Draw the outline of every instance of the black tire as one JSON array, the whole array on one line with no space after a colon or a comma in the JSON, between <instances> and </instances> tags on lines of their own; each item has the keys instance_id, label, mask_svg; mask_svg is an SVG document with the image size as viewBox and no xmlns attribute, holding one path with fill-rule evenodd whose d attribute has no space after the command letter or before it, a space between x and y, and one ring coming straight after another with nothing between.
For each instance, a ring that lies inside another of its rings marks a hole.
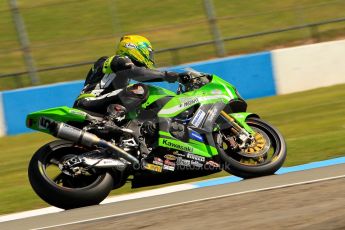
<instances>
[{"instance_id":1,"label":"black tire","mask_svg":"<svg viewBox=\"0 0 345 230\"><path fill-rule=\"evenodd\" d=\"M86 150L77 146L71 142L63 140L56 140L41 147L33 156L29 164L28 173L30 184L39 197L48 203L59 208L65 209L69 209L98 204L107 197L113 186L113 178L109 173L105 171L100 174L94 175L88 185L84 186L70 187L60 186L51 179L46 172L46 168L53 156L58 155L62 156L73 151L74 154L85 152ZM74 179L70 176L70 180Z\"/></svg>"},{"instance_id":2,"label":"black tire","mask_svg":"<svg viewBox=\"0 0 345 230\"><path fill-rule=\"evenodd\" d=\"M217 144L217 149L222 160L224 164L223 167L226 171L236 176L244 178L250 178L257 177L274 174L283 164L286 158L287 154L287 149L285 141L283 137L279 131L271 125L264 121L258 118L251 117L246 120L246 123L250 126L259 129L265 133L269 137L273 151L274 160L266 162L262 164L256 165L249 165L243 164L233 157L228 154Z\"/></svg>"}]
</instances>

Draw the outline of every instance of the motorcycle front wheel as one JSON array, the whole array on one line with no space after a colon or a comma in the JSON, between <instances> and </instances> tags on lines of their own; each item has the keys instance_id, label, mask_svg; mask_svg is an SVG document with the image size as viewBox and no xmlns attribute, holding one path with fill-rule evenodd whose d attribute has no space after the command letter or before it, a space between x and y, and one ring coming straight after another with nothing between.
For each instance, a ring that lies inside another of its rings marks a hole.
<instances>
[{"instance_id":1,"label":"motorcycle front wheel","mask_svg":"<svg viewBox=\"0 0 345 230\"><path fill-rule=\"evenodd\" d=\"M33 156L29 164L28 173L29 180L32 187L38 196L48 203L59 208L65 209L69 209L98 204L107 197L113 187L113 177L106 171L101 172L97 171L97 172L91 170L88 174L76 175L65 173L61 171L61 166L63 162L87 151L89 151L69 141L61 140L56 140L41 147Z\"/></svg>"},{"instance_id":2,"label":"motorcycle front wheel","mask_svg":"<svg viewBox=\"0 0 345 230\"><path fill-rule=\"evenodd\" d=\"M271 125L264 121L258 118L248 118L246 122L255 132L253 144L245 149L235 151L231 149L230 144L227 140L229 136L226 130L222 130L220 134L217 135L217 142L216 146L223 163L223 169L232 174L244 178L250 178L274 174L283 164L287 155L287 149L285 141L283 137L279 131Z\"/></svg>"}]
</instances>

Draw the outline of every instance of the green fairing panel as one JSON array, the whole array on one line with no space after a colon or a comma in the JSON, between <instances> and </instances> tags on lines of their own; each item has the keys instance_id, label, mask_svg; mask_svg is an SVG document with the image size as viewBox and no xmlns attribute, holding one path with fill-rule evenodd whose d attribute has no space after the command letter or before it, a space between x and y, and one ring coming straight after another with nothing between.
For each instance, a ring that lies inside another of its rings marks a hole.
<instances>
[{"instance_id":1,"label":"green fairing panel","mask_svg":"<svg viewBox=\"0 0 345 230\"><path fill-rule=\"evenodd\" d=\"M28 128L36 130L47 133L50 133L46 126L48 126L50 122L54 121L65 122L84 122L86 118L87 114L87 113L77 109L66 107L68 106L64 106L60 107L52 108L35 112L29 114L26 119L26 124Z\"/></svg>"},{"instance_id":2,"label":"green fairing panel","mask_svg":"<svg viewBox=\"0 0 345 230\"><path fill-rule=\"evenodd\" d=\"M183 151L210 158L213 156L218 155L217 149L213 147L197 141L190 139L189 138L189 143L186 143L179 140L170 135L170 133L169 133L161 131L159 132L160 136L159 141L159 146L165 147L169 148Z\"/></svg>"},{"instance_id":3,"label":"green fairing panel","mask_svg":"<svg viewBox=\"0 0 345 230\"><path fill-rule=\"evenodd\" d=\"M142 108L145 108L153 103L158 100L164 97L169 96L175 96L177 95L173 92L163 88L156 86L151 85L147 85L149 90L149 96L146 102L142 104Z\"/></svg>"},{"instance_id":4,"label":"green fairing panel","mask_svg":"<svg viewBox=\"0 0 345 230\"><path fill-rule=\"evenodd\" d=\"M230 84L218 77L213 74L212 82L196 90L188 92L178 95L173 98L159 111L158 116L161 117L174 117L189 108L197 104L212 104L218 102L222 102L226 104L232 99L237 99L238 97L236 93L236 89Z\"/></svg>"}]
</instances>

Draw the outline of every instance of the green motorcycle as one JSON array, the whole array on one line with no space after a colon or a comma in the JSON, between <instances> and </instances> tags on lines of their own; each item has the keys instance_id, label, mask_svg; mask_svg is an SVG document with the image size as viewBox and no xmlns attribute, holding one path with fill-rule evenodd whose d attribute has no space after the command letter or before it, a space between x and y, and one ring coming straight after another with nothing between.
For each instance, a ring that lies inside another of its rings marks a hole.
<instances>
[{"instance_id":1,"label":"green motorcycle","mask_svg":"<svg viewBox=\"0 0 345 230\"><path fill-rule=\"evenodd\" d=\"M250 178L273 174L283 165L287 153L284 139L277 129L260 119L258 115L246 112L247 104L240 96L234 86L219 77L192 71L184 85L180 83L176 94L163 88L147 84L150 96L139 108L127 114L124 119L117 119L111 114L96 114L64 106L35 112L28 115L26 121L27 127L50 134L60 139L50 142L39 149L33 156L30 162L28 172L30 183L34 190L43 200L52 205L64 209L68 209L97 204L106 198L110 191L124 185L128 177L147 173L174 176L177 172L188 173L192 171L217 171L224 170L239 177Z\"/></svg>"}]
</instances>

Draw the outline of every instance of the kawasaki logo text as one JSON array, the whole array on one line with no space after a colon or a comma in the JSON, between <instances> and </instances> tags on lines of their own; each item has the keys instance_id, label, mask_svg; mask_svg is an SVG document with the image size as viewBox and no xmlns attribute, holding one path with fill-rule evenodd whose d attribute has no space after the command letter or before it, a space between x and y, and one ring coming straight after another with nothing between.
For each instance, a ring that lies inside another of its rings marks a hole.
<instances>
[{"instance_id":1,"label":"kawasaki logo text","mask_svg":"<svg viewBox=\"0 0 345 230\"><path fill-rule=\"evenodd\" d=\"M193 152L193 148L186 146L184 146L177 144L171 142L166 139L163 139L163 144L172 148L179 149L186 152Z\"/></svg>"}]
</instances>

